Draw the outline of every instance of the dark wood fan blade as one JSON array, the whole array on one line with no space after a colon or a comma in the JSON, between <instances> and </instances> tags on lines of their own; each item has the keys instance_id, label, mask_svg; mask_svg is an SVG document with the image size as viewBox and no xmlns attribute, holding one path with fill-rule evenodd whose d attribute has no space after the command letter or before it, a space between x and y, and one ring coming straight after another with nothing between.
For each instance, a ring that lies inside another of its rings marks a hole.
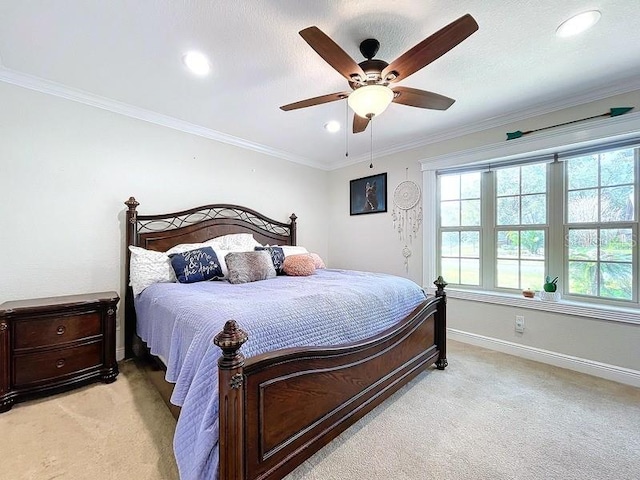
<instances>
[{"instance_id":1,"label":"dark wood fan blade","mask_svg":"<svg viewBox=\"0 0 640 480\"><path fill-rule=\"evenodd\" d=\"M408 87L396 86L391 89L396 93L392 102L415 107L439 110L447 110L456 100L435 93Z\"/></svg>"},{"instance_id":2,"label":"dark wood fan blade","mask_svg":"<svg viewBox=\"0 0 640 480\"><path fill-rule=\"evenodd\" d=\"M314 106L339 100L346 99L350 92L338 92L340 93L335 93L312 98L300 101L279 107L283 110L286 111Z\"/></svg>"},{"instance_id":3,"label":"dark wood fan blade","mask_svg":"<svg viewBox=\"0 0 640 480\"><path fill-rule=\"evenodd\" d=\"M299 32L305 41L331 66L348 80L353 81L360 77L361 82L366 79L366 75L360 66L339 46L329 37L318 28L313 25Z\"/></svg>"},{"instance_id":4,"label":"dark wood fan blade","mask_svg":"<svg viewBox=\"0 0 640 480\"><path fill-rule=\"evenodd\" d=\"M470 14L466 14L427 38L406 52L388 65L382 72L382 78L385 79L394 71L395 78L391 77L388 81L395 82L404 79L437 59L460 43L479 29L478 24Z\"/></svg>"},{"instance_id":5,"label":"dark wood fan blade","mask_svg":"<svg viewBox=\"0 0 640 480\"><path fill-rule=\"evenodd\" d=\"M365 131L368 125L370 120L368 118L362 117L356 114L354 114L353 129L353 133L360 133Z\"/></svg>"}]
</instances>

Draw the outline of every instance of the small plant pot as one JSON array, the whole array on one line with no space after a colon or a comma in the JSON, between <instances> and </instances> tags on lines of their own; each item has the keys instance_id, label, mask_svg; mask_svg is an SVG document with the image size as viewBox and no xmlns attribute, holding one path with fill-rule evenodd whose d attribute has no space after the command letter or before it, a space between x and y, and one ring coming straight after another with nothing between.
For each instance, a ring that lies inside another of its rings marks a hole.
<instances>
[{"instance_id":1,"label":"small plant pot","mask_svg":"<svg viewBox=\"0 0 640 480\"><path fill-rule=\"evenodd\" d=\"M552 292L540 291L538 294L539 298L544 301L548 301L557 302L560 300L561 296L560 297L560 292L556 291L557 292Z\"/></svg>"}]
</instances>

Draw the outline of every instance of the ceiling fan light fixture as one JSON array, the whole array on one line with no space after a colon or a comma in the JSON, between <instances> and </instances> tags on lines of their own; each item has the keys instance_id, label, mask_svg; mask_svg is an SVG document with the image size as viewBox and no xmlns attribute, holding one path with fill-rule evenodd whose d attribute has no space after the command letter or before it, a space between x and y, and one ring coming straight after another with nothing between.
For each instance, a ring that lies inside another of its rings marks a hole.
<instances>
[{"instance_id":1,"label":"ceiling fan light fixture","mask_svg":"<svg viewBox=\"0 0 640 480\"><path fill-rule=\"evenodd\" d=\"M556 36L561 37L567 37L576 35L588 29L597 23L601 16L601 12L597 10L592 10L583 12L570 18L559 25L556 31Z\"/></svg>"},{"instance_id":2,"label":"ceiling fan light fixture","mask_svg":"<svg viewBox=\"0 0 640 480\"><path fill-rule=\"evenodd\" d=\"M359 116L365 118L369 118L380 115L388 106L392 101L394 97L394 93L389 87L382 85L365 85L354 90L348 97L348 106Z\"/></svg>"}]
</instances>

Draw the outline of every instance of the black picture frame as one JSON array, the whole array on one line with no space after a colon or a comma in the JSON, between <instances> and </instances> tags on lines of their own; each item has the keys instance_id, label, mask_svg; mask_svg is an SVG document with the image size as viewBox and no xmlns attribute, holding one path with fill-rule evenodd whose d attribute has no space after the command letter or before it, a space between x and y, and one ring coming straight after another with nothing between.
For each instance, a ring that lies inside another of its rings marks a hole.
<instances>
[{"instance_id":1,"label":"black picture frame","mask_svg":"<svg viewBox=\"0 0 640 480\"><path fill-rule=\"evenodd\" d=\"M355 215L387 212L387 172L379 174L373 175L356 179L350 181L350 215Z\"/></svg>"}]
</instances>

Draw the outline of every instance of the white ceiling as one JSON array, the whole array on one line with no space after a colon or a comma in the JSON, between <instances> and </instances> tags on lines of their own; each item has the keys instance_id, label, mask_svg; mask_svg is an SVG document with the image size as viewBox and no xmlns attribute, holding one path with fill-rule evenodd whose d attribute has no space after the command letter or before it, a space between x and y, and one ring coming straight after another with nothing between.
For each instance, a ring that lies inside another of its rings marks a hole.
<instances>
[{"instance_id":1,"label":"white ceiling","mask_svg":"<svg viewBox=\"0 0 640 480\"><path fill-rule=\"evenodd\" d=\"M327 169L370 158L370 132L348 135L350 158L345 158L346 131L331 135L322 128L328 120L346 121L345 100L284 113L279 106L307 98L347 90L347 82L311 49L297 31L315 24L358 62L364 60L357 47L363 39L374 37L382 44L376 57L388 62L467 12L477 20L479 30L436 61L397 84L455 97L456 102L448 111L433 111L393 104L374 121L373 142L375 155L414 148L435 140L500 124L514 117L551 110L591 96L629 91L640 87L640 27L640 0L457 0L324 0L0 0L0 79L261 151L286 159ZM557 26L572 15L592 8L602 11L602 18L594 28L579 36L562 39L553 35ZM205 78L192 76L180 62L184 51L196 49L209 56L214 72Z\"/></svg>"}]
</instances>

